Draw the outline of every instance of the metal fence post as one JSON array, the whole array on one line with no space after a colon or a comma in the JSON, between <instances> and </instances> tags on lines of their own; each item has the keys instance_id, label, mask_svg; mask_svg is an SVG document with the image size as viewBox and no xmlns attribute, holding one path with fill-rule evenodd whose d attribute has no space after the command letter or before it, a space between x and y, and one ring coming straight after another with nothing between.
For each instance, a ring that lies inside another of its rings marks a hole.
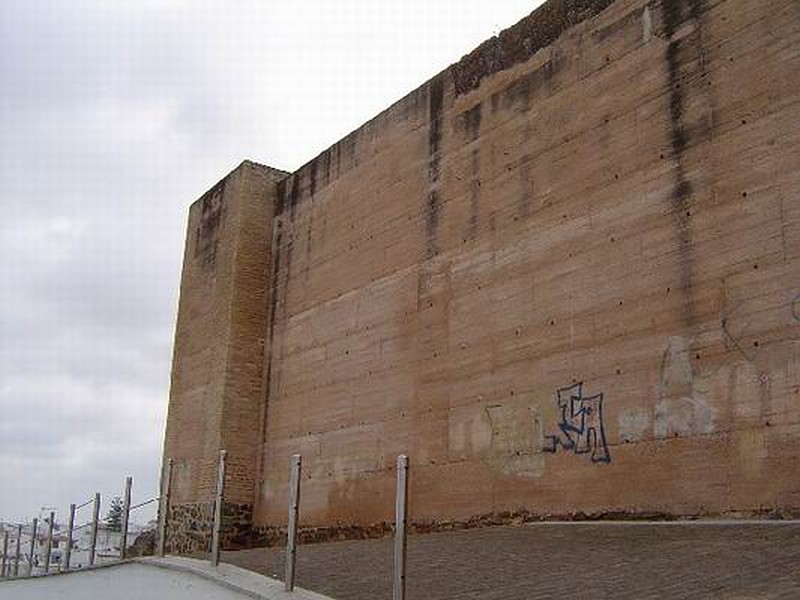
<instances>
[{"instance_id":1,"label":"metal fence post","mask_svg":"<svg viewBox=\"0 0 800 600\"><path fill-rule=\"evenodd\" d=\"M93 507L93 515L90 546L89 561L89 565L92 566L95 564L97 539L98 535L100 507L100 493L96 493L94 498Z\"/></svg>"},{"instance_id":2,"label":"metal fence post","mask_svg":"<svg viewBox=\"0 0 800 600\"><path fill-rule=\"evenodd\" d=\"M8 566L10 566L10 562L7 560L8 548L9 535L8 530L4 530L3 544L3 548L2 567L0 570L0 577L4 578L7 576Z\"/></svg>"},{"instance_id":3,"label":"metal fence post","mask_svg":"<svg viewBox=\"0 0 800 600\"><path fill-rule=\"evenodd\" d=\"M120 551L120 558L125 560L126 556L127 538L129 524L130 508L132 481L132 477L126 477L122 513Z\"/></svg>"},{"instance_id":4,"label":"metal fence post","mask_svg":"<svg viewBox=\"0 0 800 600\"><path fill-rule=\"evenodd\" d=\"M211 550L211 565L216 566L219 564L220 540L225 475L226 461L226 450L220 450L219 455L217 472L216 489L214 504Z\"/></svg>"},{"instance_id":5,"label":"metal fence post","mask_svg":"<svg viewBox=\"0 0 800 600\"><path fill-rule=\"evenodd\" d=\"M72 545L74 525L74 521L76 510L76 506L74 503L70 505L70 511L68 523L68 531L65 552L63 564L63 568L65 571L69 571L70 565Z\"/></svg>"},{"instance_id":6,"label":"metal fence post","mask_svg":"<svg viewBox=\"0 0 800 600\"><path fill-rule=\"evenodd\" d=\"M33 571L35 551L36 534L37 534L38 519L34 518L32 522L32 531L30 547L29 552L29 562L28 575L32 575Z\"/></svg>"},{"instance_id":7,"label":"metal fence post","mask_svg":"<svg viewBox=\"0 0 800 600\"><path fill-rule=\"evenodd\" d=\"M287 532L287 541L285 561L285 590L291 593L294 589L295 575L297 530L298 524L300 493L301 469L302 458L300 454L294 454L291 459L290 466L291 466L289 492L290 497L289 500Z\"/></svg>"},{"instance_id":8,"label":"metal fence post","mask_svg":"<svg viewBox=\"0 0 800 600\"><path fill-rule=\"evenodd\" d=\"M19 574L19 566L21 554L21 544L22 526L20 523L17 527L15 554L13 574L16 578Z\"/></svg>"},{"instance_id":9,"label":"metal fence post","mask_svg":"<svg viewBox=\"0 0 800 600\"><path fill-rule=\"evenodd\" d=\"M45 574L49 573L52 549L53 535L55 515L55 512L51 511L50 514L48 528L47 546L46 547L44 565Z\"/></svg>"},{"instance_id":10,"label":"metal fence post","mask_svg":"<svg viewBox=\"0 0 800 600\"><path fill-rule=\"evenodd\" d=\"M393 600L405 600L406 573L407 537L408 475L408 455L398 455L397 460L396 514L396 519L394 543L394 567L393 590Z\"/></svg>"},{"instance_id":11,"label":"metal fence post","mask_svg":"<svg viewBox=\"0 0 800 600\"><path fill-rule=\"evenodd\" d=\"M167 462L166 472L162 475L159 513L158 540L157 554L162 557L165 555L166 543L166 537L168 514L170 502L170 490L172 478L173 464L173 460L171 457Z\"/></svg>"}]
</instances>

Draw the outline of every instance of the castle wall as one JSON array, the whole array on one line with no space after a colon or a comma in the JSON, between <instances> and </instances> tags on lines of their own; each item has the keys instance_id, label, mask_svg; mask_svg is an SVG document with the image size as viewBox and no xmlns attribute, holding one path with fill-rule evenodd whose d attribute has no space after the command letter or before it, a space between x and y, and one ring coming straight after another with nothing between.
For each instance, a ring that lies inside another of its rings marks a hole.
<instances>
[{"instance_id":1,"label":"castle wall","mask_svg":"<svg viewBox=\"0 0 800 600\"><path fill-rule=\"evenodd\" d=\"M550 515L632 513L692 514L799 510L800 436L800 127L800 5L794 0L615 0L552 0L528 18L413 92L280 183L272 234L271 285L264 330L271 356L264 373L266 416L255 501L255 524L263 527L285 523L289 456L300 451L304 459L301 523L308 525L367 525L392 519L395 456L404 451L411 456L410 513L413 521L461 521L490 513ZM212 409L201 435L185 442L197 470L186 476L187 498L207 491L209 450L220 446ZM192 370L205 373L218 347L200 344ZM167 438L183 426L182 401L173 399ZM185 397L202 406L203 388L186 388ZM195 325L178 319L178 340ZM229 438L246 450L253 435ZM258 413L245 401L241 415Z\"/></svg>"}]
</instances>

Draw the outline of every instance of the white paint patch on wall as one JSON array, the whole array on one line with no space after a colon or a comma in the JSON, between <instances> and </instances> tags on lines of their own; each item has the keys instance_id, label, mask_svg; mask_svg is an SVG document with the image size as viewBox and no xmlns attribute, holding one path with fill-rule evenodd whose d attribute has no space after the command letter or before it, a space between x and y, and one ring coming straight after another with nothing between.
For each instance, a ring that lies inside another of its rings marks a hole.
<instances>
[{"instance_id":1,"label":"white paint patch on wall","mask_svg":"<svg viewBox=\"0 0 800 600\"><path fill-rule=\"evenodd\" d=\"M715 426L715 412L705 399L692 397L684 397L680 398L663 400L656 405L654 415L654 434L656 438L664 438L673 435L692 435L713 433Z\"/></svg>"},{"instance_id":2,"label":"white paint patch on wall","mask_svg":"<svg viewBox=\"0 0 800 600\"><path fill-rule=\"evenodd\" d=\"M690 344L684 337L674 336L670 340L662 358L661 375L658 390L659 401L655 407L653 419L653 433L656 438L663 438L675 435L687 435L708 434L715 430L716 411L709 402L710 382L700 376L696 377L691 361Z\"/></svg>"},{"instance_id":3,"label":"white paint patch on wall","mask_svg":"<svg viewBox=\"0 0 800 600\"><path fill-rule=\"evenodd\" d=\"M644 8L642 17L643 31L643 43L646 44L650 42L652 35L652 18L650 9L649 5Z\"/></svg>"},{"instance_id":4,"label":"white paint patch on wall","mask_svg":"<svg viewBox=\"0 0 800 600\"><path fill-rule=\"evenodd\" d=\"M487 406L485 411L491 428L491 446L486 460L493 468L503 474L524 478L539 478L544 474L545 464L545 456L542 451L544 439L544 420L551 420L534 394L527 397L519 397L505 400L502 404Z\"/></svg>"},{"instance_id":5,"label":"white paint patch on wall","mask_svg":"<svg viewBox=\"0 0 800 600\"><path fill-rule=\"evenodd\" d=\"M690 385L693 381L693 374L689 351L689 345L683 337L677 336L672 336L662 358L660 385L660 395L667 393L671 387L683 385Z\"/></svg>"},{"instance_id":6,"label":"white paint patch on wall","mask_svg":"<svg viewBox=\"0 0 800 600\"><path fill-rule=\"evenodd\" d=\"M542 442L542 425L536 410L528 407L495 406L486 408L492 424L492 443L489 461L492 466L503 474L526 478L540 478L544 471L544 457L541 452Z\"/></svg>"},{"instance_id":7,"label":"white paint patch on wall","mask_svg":"<svg viewBox=\"0 0 800 600\"><path fill-rule=\"evenodd\" d=\"M492 428L487 416L484 403L455 407L450 410L448 425L448 453L450 460L470 460L476 457L484 457L490 452L492 437Z\"/></svg>"},{"instance_id":8,"label":"white paint patch on wall","mask_svg":"<svg viewBox=\"0 0 800 600\"><path fill-rule=\"evenodd\" d=\"M622 410L618 417L618 429L620 441L625 442L632 442L640 440L644 438L650 425L650 419L647 411L631 410Z\"/></svg>"}]
</instances>

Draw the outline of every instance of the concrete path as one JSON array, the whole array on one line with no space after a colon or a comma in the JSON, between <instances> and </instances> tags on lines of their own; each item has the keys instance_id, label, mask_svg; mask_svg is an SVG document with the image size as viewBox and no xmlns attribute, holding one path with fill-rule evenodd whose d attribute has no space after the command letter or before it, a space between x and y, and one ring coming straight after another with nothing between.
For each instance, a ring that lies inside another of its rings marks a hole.
<instances>
[{"instance_id":1,"label":"concrete path","mask_svg":"<svg viewBox=\"0 0 800 600\"><path fill-rule=\"evenodd\" d=\"M509 600L540 600L556 598L673 599L800 599L800 522L766 522L608 523L533 524L516 527L496 527L409 537L408 600L452 600L456 599ZM298 583L342 600L391 599L391 539L302 545L298 551ZM275 577L283 570L283 551L276 548L223 553L223 560Z\"/></svg>"},{"instance_id":2,"label":"concrete path","mask_svg":"<svg viewBox=\"0 0 800 600\"><path fill-rule=\"evenodd\" d=\"M9 580L0 580L0 600L229 600L255 599L260 600L332 600L321 595L302 590L289 594L284 591L283 583L231 565L222 565L215 569L206 562L183 558L170 557L165 559L141 559L61 574Z\"/></svg>"}]
</instances>

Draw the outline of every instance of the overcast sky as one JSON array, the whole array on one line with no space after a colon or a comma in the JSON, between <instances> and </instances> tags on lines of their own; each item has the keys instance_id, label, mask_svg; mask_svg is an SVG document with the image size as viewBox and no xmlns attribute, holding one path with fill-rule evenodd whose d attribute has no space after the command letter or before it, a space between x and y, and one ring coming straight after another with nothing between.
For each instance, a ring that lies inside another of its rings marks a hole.
<instances>
[{"instance_id":1,"label":"overcast sky","mask_svg":"<svg viewBox=\"0 0 800 600\"><path fill-rule=\"evenodd\" d=\"M104 493L104 515L110 495L120 494L125 474L134 476L134 501L156 495L169 382L171 350L187 210L190 203L245 158L292 171L495 33L531 12L540 0L87 0L1 0L0 5L0 435L0 519L18 521L38 515L42 506L55 506L63 514L70 502L82 502L96 490Z\"/></svg>"}]
</instances>

